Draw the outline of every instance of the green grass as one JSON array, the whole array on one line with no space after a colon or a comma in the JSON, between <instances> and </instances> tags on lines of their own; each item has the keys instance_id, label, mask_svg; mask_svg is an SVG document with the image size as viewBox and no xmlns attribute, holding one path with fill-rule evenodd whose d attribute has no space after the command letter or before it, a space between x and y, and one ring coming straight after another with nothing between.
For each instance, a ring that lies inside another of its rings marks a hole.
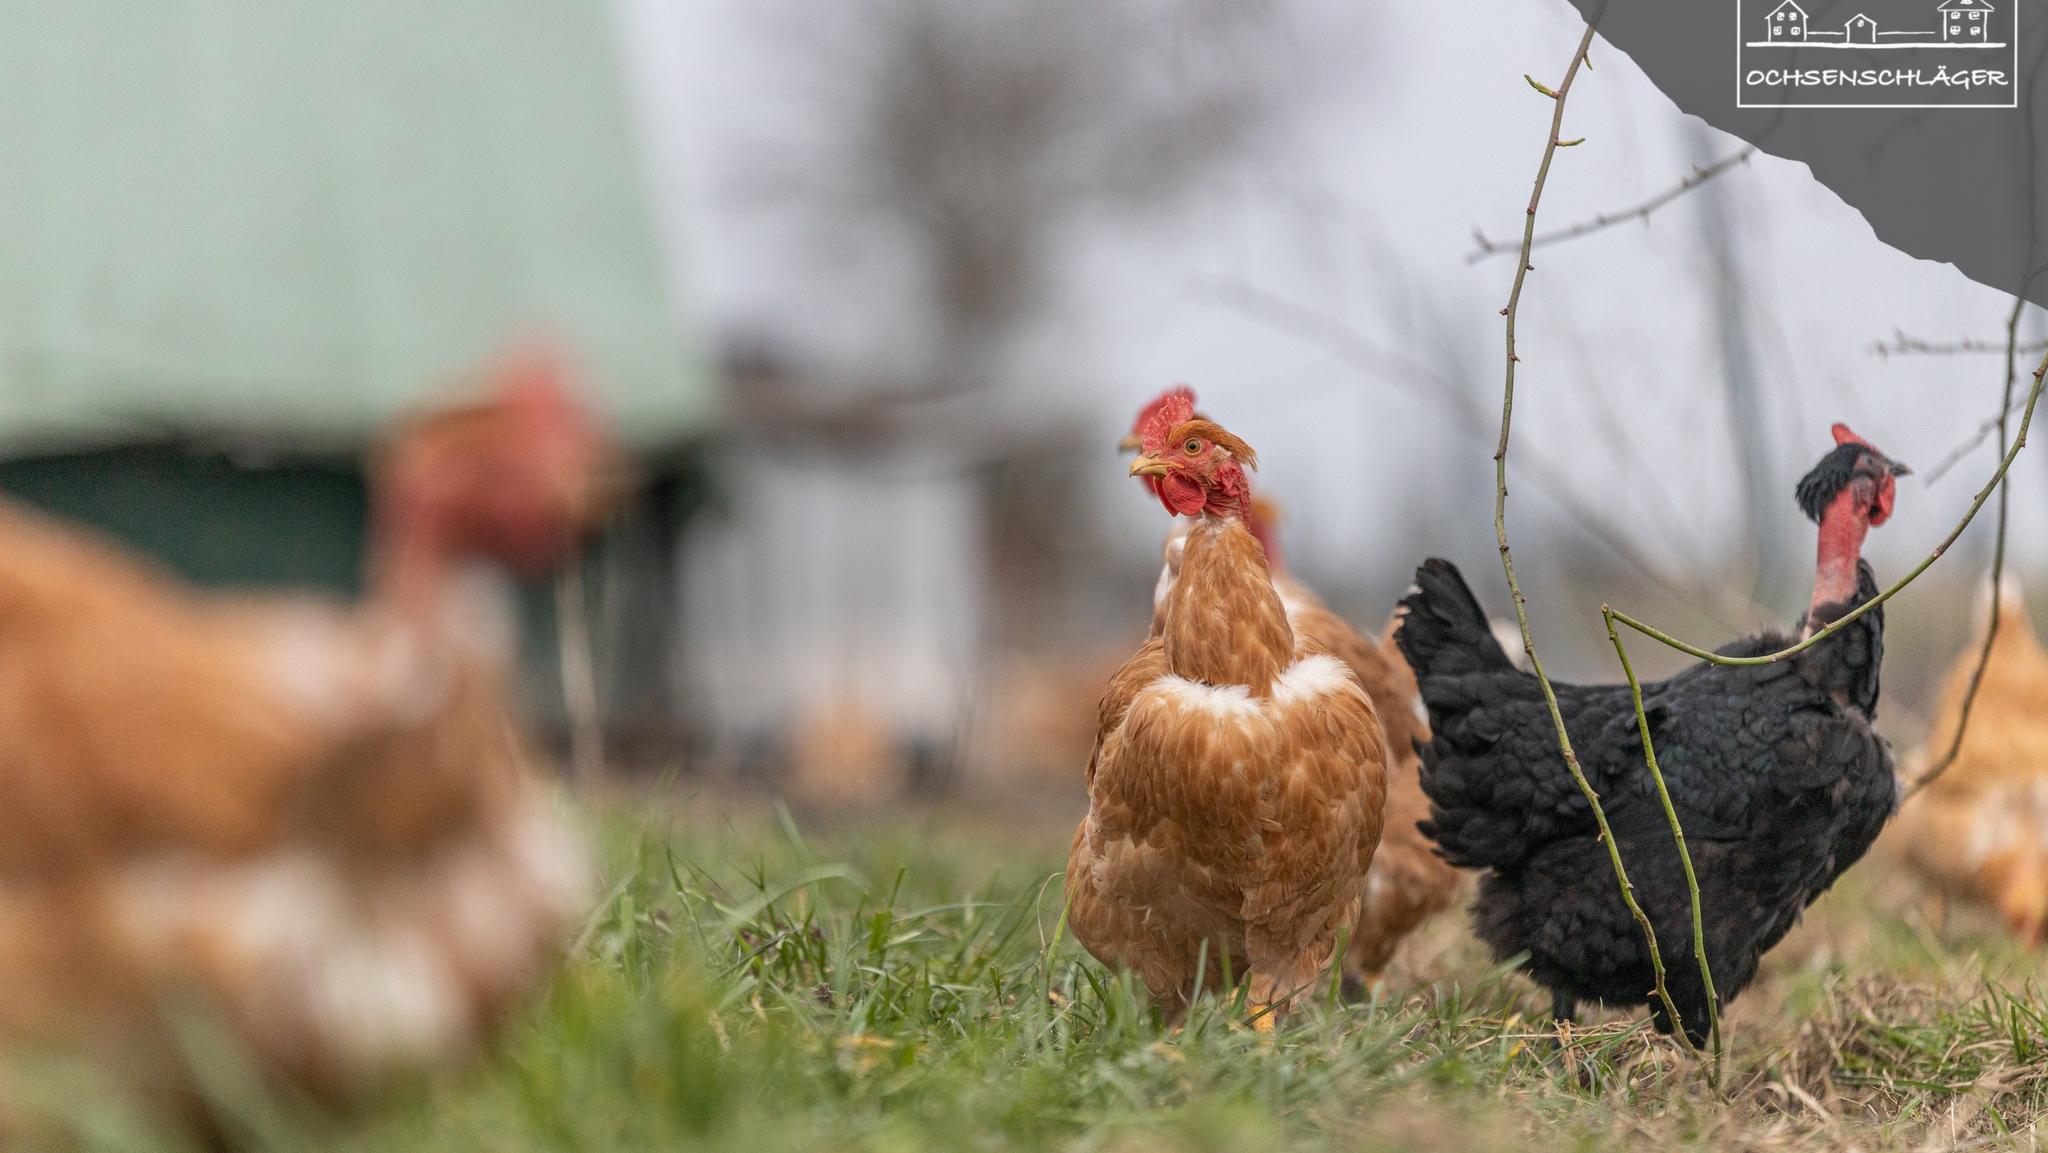
<instances>
[{"instance_id":1,"label":"green grass","mask_svg":"<svg viewBox=\"0 0 2048 1153\"><path fill-rule=\"evenodd\" d=\"M1915 1149L1971 1141L2030 1149L2029 1129L2048 1112L2048 1024L2031 984L2036 962L1967 924L1946 939L1922 922L1881 860L1821 907L1729 1014L1733 1045L1725 1099L1716 1099L1674 1048L1625 1015L1582 1031L1562 1049L1540 1018L1541 999L1517 977L1489 965L1452 916L1408 948L1377 1004L1315 1003L1268 1041L1234 1024L1231 1003L1203 1003L1178 1035L1165 1032L1131 985L1088 960L1061 932L1059 878L1069 825L971 812L900 817L880 826L804 831L784 816L619 818L608 838L610 888L559 978L477 1067L405 1089L347 1121L254 1089L221 1047L204 1048L209 1094L228 1134L249 1147L349 1151L706 1149L753 1153L781 1149L1374 1150L1740 1148ZM110 1151L171 1148L170 1139L104 1089L48 1073L28 1110L63 1147Z\"/></svg>"}]
</instances>

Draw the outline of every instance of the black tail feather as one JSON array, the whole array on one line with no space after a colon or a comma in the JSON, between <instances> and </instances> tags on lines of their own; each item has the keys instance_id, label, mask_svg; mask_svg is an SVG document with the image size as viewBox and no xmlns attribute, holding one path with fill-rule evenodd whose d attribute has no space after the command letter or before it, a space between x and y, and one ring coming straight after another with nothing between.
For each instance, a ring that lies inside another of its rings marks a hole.
<instances>
[{"instance_id":1,"label":"black tail feather","mask_svg":"<svg viewBox=\"0 0 2048 1153\"><path fill-rule=\"evenodd\" d=\"M1455 565L1441 558L1430 558L1416 571L1416 585L1400 602L1401 621L1395 635L1397 645L1419 679L1479 672L1512 671L1514 666L1494 636L1486 614Z\"/></svg>"}]
</instances>

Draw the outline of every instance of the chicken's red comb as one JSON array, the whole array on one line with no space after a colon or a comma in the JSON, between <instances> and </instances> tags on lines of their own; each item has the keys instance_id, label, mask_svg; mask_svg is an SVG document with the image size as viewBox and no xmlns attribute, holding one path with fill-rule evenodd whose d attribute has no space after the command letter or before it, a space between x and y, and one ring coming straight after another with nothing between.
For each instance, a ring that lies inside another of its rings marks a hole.
<instances>
[{"instance_id":1,"label":"chicken's red comb","mask_svg":"<svg viewBox=\"0 0 2048 1153\"><path fill-rule=\"evenodd\" d=\"M1145 452L1157 454L1166 448L1169 435L1175 427L1193 418L1194 409L1193 389L1182 386L1165 394L1153 403L1143 416L1140 430Z\"/></svg>"},{"instance_id":2,"label":"chicken's red comb","mask_svg":"<svg viewBox=\"0 0 2048 1153\"><path fill-rule=\"evenodd\" d=\"M516 408L527 410L557 411L579 407L569 359L559 346L549 342L534 340L515 345L500 354L489 370L489 381L492 390L500 400Z\"/></svg>"},{"instance_id":3,"label":"chicken's red comb","mask_svg":"<svg viewBox=\"0 0 2048 1153\"><path fill-rule=\"evenodd\" d=\"M1856 443L1866 448L1874 448L1869 442L1852 431L1845 423L1837 422L1832 425L1831 429L1836 445Z\"/></svg>"},{"instance_id":4,"label":"chicken's red comb","mask_svg":"<svg viewBox=\"0 0 2048 1153\"><path fill-rule=\"evenodd\" d=\"M1191 413L1196 402L1194 390L1186 384L1180 384L1166 390L1149 402L1139 410L1132 427L1132 432L1142 437L1153 414L1169 402L1177 398L1184 399Z\"/></svg>"},{"instance_id":5,"label":"chicken's red comb","mask_svg":"<svg viewBox=\"0 0 2048 1153\"><path fill-rule=\"evenodd\" d=\"M531 340L508 347L490 368L487 379L492 403L530 433L550 439L595 440L603 438L597 415L590 406L581 373L577 371L574 358L560 344L543 340Z\"/></svg>"}]
</instances>

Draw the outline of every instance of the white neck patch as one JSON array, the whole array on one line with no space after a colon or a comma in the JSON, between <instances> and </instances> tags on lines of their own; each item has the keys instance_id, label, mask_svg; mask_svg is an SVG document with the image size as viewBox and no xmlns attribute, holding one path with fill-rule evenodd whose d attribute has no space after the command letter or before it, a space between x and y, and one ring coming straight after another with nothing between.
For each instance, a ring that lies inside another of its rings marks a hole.
<instances>
[{"instance_id":1,"label":"white neck patch","mask_svg":"<svg viewBox=\"0 0 2048 1153\"><path fill-rule=\"evenodd\" d=\"M1348 687L1357 687L1357 682L1349 667L1335 657L1325 654L1316 654L1301 658L1281 673L1274 686L1273 699L1280 703L1298 703L1338 693Z\"/></svg>"},{"instance_id":2,"label":"white neck patch","mask_svg":"<svg viewBox=\"0 0 2048 1153\"><path fill-rule=\"evenodd\" d=\"M1242 684L1215 686L1194 681L1172 674L1165 674L1150 687L1186 711L1203 713L1221 719L1248 719L1261 713L1261 703L1251 697L1249 687Z\"/></svg>"}]
</instances>

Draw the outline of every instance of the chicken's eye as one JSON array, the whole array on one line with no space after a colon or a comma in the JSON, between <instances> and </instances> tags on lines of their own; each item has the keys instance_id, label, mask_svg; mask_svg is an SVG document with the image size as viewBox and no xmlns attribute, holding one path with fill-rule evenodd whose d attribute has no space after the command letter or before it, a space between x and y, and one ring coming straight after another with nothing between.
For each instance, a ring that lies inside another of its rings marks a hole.
<instances>
[{"instance_id":1,"label":"chicken's eye","mask_svg":"<svg viewBox=\"0 0 2048 1153\"><path fill-rule=\"evenodd\" d=\"M1186 454L1192 457L1199 455L1202 447L1202 441L1197 438L1191 438L1185 442L1183 447Z\"/></svg>"}]
</instances>

